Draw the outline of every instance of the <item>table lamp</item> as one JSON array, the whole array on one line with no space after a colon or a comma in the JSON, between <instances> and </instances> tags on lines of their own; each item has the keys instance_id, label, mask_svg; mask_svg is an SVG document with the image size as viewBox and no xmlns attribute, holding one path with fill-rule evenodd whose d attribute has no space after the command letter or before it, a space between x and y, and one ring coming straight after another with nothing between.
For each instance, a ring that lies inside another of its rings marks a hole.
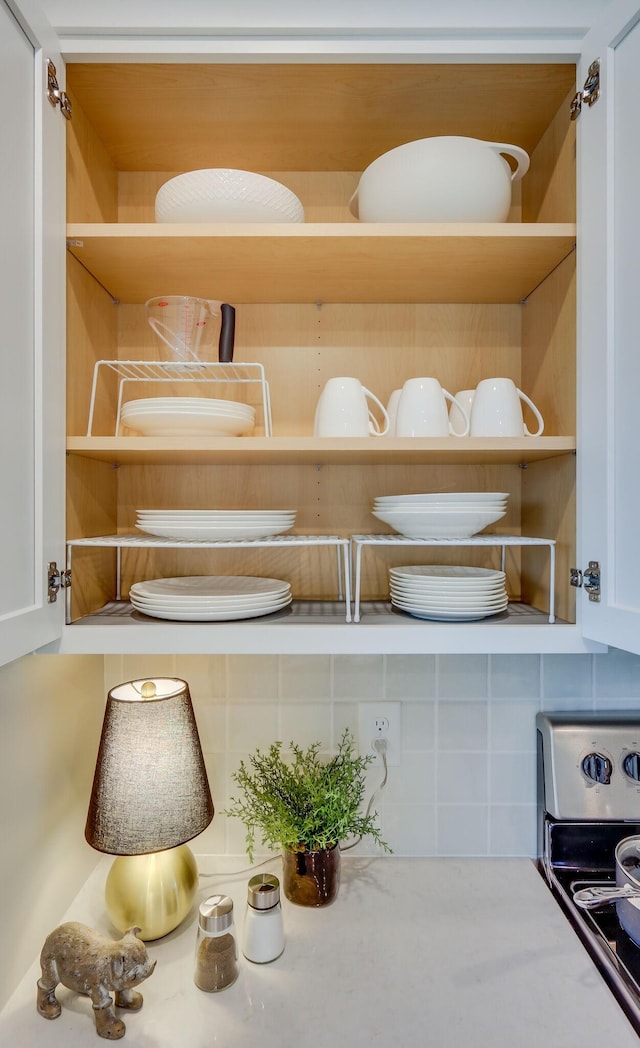
<instances>
[{"instance_id":1,"label":"table lamp","mask_svg":"<svg viewBox=\"0 0 640 1048\"><path fill-rule=\"evenodd\" d=\"M115 927L121 931L138 925L143 940L157 939L176 928L189 913L199 883L196 861L186 843L204 830L213 819L214 809L188 686L184 680L172 678L150 678L123 683L109 690L85 832L88 843L99 851L117 856L106 880L106 902L108 914Z\"/></svg>"}]
</instances>

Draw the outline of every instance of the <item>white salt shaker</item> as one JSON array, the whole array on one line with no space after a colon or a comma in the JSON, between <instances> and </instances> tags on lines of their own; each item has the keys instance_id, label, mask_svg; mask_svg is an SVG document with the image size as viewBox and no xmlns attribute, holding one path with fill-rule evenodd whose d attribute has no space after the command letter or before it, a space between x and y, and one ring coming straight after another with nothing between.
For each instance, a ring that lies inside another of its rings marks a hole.
<instances>
[{"instance_id":1,"label":"white salt shaker","mask_svg":"<svg viewBox=\"0 0 640 1048\"><path fill-rule=\"evenodd\" d=\"M256 875L248 881L247 907L244 926L243 947L244 956L249 960L256 963L270 962L280 956L284 949L284 935L279 882L276 876L264 873Z\"/></svg>"}]
</instances>

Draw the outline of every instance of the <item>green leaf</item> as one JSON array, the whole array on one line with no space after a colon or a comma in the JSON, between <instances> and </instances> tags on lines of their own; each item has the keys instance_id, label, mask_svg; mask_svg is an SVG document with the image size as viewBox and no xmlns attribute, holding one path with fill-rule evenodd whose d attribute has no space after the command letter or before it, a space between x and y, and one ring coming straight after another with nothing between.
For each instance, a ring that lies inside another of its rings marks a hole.
<instances>
[{"instance_id":1,"label":"green leaf","mask_svg":"<svg viewBox=\"0 0 640 1048\"><path fill-rule=\"evenodd\" d=\"M304 749L292 741L289 746L290 756L286 760L282 753L282 741L273 742L266 753L258 750L248 758L248 763L242 761L232 777L239 789L239 796L232 798L224 814L238 818L245 824L247 852L252 863L257 838L271 849L300 850L313 851L331 847L353 836L371 836L386 852L391 850L382 837L376 822L377 813L365 817L360 810L366 784L365 777L367 767L374 760L373 756L362 757L354 755L354 738L347 728L342 736L336 754L325 761L320 754L321 744L317 742Z\"/></svg>"}]
</instances>

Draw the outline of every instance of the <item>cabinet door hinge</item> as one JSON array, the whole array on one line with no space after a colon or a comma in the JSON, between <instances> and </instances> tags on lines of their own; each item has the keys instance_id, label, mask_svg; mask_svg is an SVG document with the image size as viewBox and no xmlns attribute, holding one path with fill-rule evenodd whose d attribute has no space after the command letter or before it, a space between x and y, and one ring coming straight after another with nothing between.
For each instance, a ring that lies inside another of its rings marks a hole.
<instances>
[{"instance_id":1,"label":"cabinet door hinge","mask_svg":"<svg viewBox=\"0 0 640 1048\"><path fill-rule=\"evenodd\" d=\"M591 107L600 97L600 59L595 59L589 67L587 79L586 79L582 90L577 92L572 99L570 106L570 112L571 120L576 120L584 103Z\"/></svg>"},{"instance_id":2,"label":"cabinet door hinge","mask_svg":"<svg viewBox=\"0 0 640 1048\"><path fill-rule=\"evenodd\" d=\"M59 590L71 587L71 570L67 569L59 571L56 562L50 562L48 566L47 573L48 603L56 603Z\"/></svg>"},{"instance_id":3,"label":"cabinet door hinge","mask_svg":"<svg viewBox=\"0 0 640 1048\"><path fill-rule=\"evenodd\" d=\"M581 570L574 567L570 569L570 584L577 588L584 588L589 596L589 600L593 602L599 602L601 593L601 574L600 563L596 561L590 561L587 570L583 572Z\"/></svg>"},{"instance_id":4,"label":"cabinet door hinge","mask_svg":"<svg viewBox=\"0 0 640 1048\"><path fill-rule=\"evenodd\" d=\"M46 65L47 73L47 97L50 103L54 108L59 104L62 115L69 120L72 118L72 105L66 93L60 89L58 84L56 67L50 59L47 59Z\"/></svg>"}]
</instances>

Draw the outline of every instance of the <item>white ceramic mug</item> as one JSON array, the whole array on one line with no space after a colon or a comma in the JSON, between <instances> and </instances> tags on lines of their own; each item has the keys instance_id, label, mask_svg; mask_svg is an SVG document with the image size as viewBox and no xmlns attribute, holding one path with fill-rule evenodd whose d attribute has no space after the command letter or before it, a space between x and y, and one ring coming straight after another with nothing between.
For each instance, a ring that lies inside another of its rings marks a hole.
<instances>
[{"instance_id":1,"label":"white ceramic mug","mask_svg":"<svg viewBox=\"0 0 640 1048\"><path fill-rule=\"evenodd\" d=\"M386 409L389 419L389 426L387 436L393 438L396 434L396 421L398 404L403 389L399 388L394 390L390 395L387 404Z\"/></svg>"},{"instance_id":2,"label":"white ceramic mug","mask_svg":"<svg viewBox=\"0 0 640 1048\"><path fill-rule=\"evenodd\" d=\"M472 404L470 435L476 437L507 437L540 436L544 428L544 421L537 407L509 378L489 378L481 381L476 388ZM538 422L538 429L532 434L524 423L522 411L522 402L528 405Z\"/></svg>"},{"instance_id":3,"label":"white ceramic mug","mask_svg":"<svg viewBox=\"0 0 640 1048\"><path fill-rule=\"evenodd\" d=\"M316 408L314 424L314 437L339 437L354 438L387 435L390 420L385 408L374 394L353 377L336 377L328 380L321 394ZM372 401L379 409L383 422L381 427L368 405L368 401Z\"/></svg>"},{"instance_id":4,"label":"white ceramic mug","mask_svg":"<svg viewBox=\"0 0 640 1048\"><path fill-rule=\"evenodd\" d=\"M460 409L460 404L464 408L469 421L471 418L471 413L475 389L466 389L455 392L454 401L449 408L449 420L455 434L460 436L465 427L465 419Z\"/></svg>"},{"instance_id":5,"label":"white ceramic mug","mask_svg":"<svg viewBox=\"0 0 640 1048\"><path fill-rule=\"evenodd\" d=\"M430 377L420 377L407 380L403 385L397 408L395 436L400 437L440 437L452 435L465 436L469 433L469 418L463 405L457 402L451 393L441 387L437 379ZM452 404L456 403L464 420L463 432L456 432L450 423L446 403L447 399Z\"/></svg>"}]
</instances>

